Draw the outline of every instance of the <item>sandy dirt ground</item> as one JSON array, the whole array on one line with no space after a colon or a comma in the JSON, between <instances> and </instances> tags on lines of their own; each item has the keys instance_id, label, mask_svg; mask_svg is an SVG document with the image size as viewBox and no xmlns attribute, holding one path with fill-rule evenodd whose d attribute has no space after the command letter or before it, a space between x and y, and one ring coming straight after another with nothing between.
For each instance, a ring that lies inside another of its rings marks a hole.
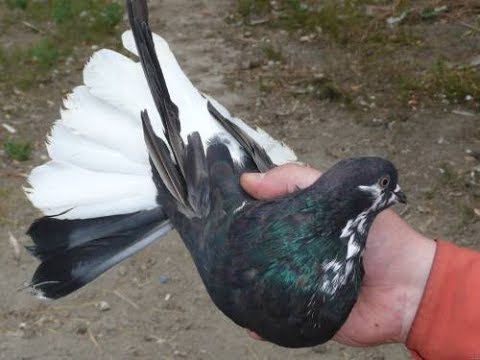
<instances>
[{"instance_id":1,"label":"sandy dirt ground","mask_svg":"<svg viewBox=\"0 0 480 360\"><path fill-rule=\"evenodd\" d=\"M69 74L62 74L60 81L36 92L26 99L20 94L5 94L1 100L3 108L14 101L20 108L9 121L34 142L36 151L31 161L22 164L4 161L1 166L0 243L0 359L254 359L377 359L409 359L408 354L400 344L369 349L354 349L332 343L309 349L291 350L252 340L213 306L195 270L189 254L176 234L172 234L109 272L84 289L66 299L47 303L40 302L19 288L29 279L37 264L24 250L16 257L9 241L9 232L23 244L28 244L28 239L24 234L32 220L38 215L23 196L21 186L25 184L23 176L31 167L44 161L46 153L42 143L47 130L57 115L62 95L80 81L80 64ZM346 156L362 154L376 154L391 157L399 167L402 185L409 197L411 205L406 209L399 209L412 224L431 236L449 237L461 244L479 248L480 222L474 221L464 222L460 209L449 207L452 198L465 196L461 193L446 193L438 186L439 166L447 161L460 170L478 165L475 159L466 158L465 149L479 147L479 120L477 116L465 116L446 111L425 110L414 113L408 121L391 121L387 123L356 121L351 113L338 104L298 99L282 94L265 94L260 92L253 73L244 64L255 55L255 40L244 36L242 28L225 21L233 6L232 2L216 0L165 0L151 2L152 28L168 40L187 74L200 89L216 97L233 112L251 123L258 124L285 141L297 151L301 160L321 169ZM301 49L295 44L289 45L285 34L286 51L291 61L317 60L320 72L322 63L318 59L328 52L328 48ZM373 111L370 119L375 119L377 115Z\"/></svg>"}]
</instances>

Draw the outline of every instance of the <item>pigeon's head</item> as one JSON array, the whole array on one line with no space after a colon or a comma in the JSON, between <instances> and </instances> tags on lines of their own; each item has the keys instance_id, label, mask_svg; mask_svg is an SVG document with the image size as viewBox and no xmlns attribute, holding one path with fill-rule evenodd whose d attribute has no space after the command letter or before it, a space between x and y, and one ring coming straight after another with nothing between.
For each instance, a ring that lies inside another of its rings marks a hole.
<instances>
[{"instance_id":1,"label":"pigeon's head","mask_svg":"<svg viewBox=\"0 0 480 360\"><path fill-rule=\"evenodd\" d=\"M375 214L397 203L406 203L406 196L401 190L397 182L398 178L397 172L394 166L390 161L376 157L362 157L360 158L354 158L341 161L335 165L321 177L326 184L328 190L334 193L337 201L343 201L350 213L360 213L366 211L370 213Z\"/></svg>"}]
</instances>

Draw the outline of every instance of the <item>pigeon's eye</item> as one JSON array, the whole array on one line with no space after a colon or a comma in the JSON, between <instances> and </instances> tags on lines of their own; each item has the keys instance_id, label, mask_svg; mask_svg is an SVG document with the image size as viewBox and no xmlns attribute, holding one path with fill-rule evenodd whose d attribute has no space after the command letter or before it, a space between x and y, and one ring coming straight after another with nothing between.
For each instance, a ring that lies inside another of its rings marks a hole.
<instances>
[{"instance_id":1,"label":"pigeon's eye","mask_svg":"<svg viewBox=\"0 0 480 360\"><path fill-rule=\"evenodd\" d=\"M390 183L390 177L387 175L383 177L379 180L379 183L380 187L384 189L387 188Z\"/></svg>"}]
</instances>

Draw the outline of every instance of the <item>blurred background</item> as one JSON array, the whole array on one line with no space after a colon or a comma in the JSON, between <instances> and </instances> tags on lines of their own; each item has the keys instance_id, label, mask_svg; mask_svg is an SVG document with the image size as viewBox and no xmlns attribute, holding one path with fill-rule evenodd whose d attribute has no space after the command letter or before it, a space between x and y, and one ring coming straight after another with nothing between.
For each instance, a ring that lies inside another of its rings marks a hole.
<instances>
[{"instance_id":1,"label":"blurred background","mask_svg":"<svg viewBox=\"0 0 480 360\"><path fill-rule=\"evenodd\" d=\"M187 74L202 91L211 94L248 123L262 127L291 146L303 161L322 170L341 158L357 155L374 154L390 158L400 170L400 181L409 198L409 206L398 209L409 222L431 237L443 238L480 250L480 2L476 0L426 1L310 0L151 0L152 29L166 38ZM0 273L0 359L341 359L409 359L407 352L399 344L372 349L353 349L332 343L310 349L290 350L251 340L213 306L180 239L174 234L114 269L77 294L57 302L43 303L20 290L29 280L37 264L22 247L30 242L24 232L38 215L22 194L28 172L35 166L47 160L44 140L52 123L58 116L63 97L82 81L82 67L94 51L105 47L122 51L119 36L127 28L123 2L104 0L0 0Z\"/></svg>"}]
</instances>

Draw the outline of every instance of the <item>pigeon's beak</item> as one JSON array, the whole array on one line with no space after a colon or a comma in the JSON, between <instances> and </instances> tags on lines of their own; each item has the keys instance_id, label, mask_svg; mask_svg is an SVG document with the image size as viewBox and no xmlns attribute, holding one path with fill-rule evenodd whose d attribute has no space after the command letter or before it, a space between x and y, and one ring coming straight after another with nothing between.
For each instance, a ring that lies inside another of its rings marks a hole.
<instances>
[{"instance_id":1,"label":"pigeon's beak","mask_svg":"<svg viewBox=\"0 0 480 360\"><path fill-rule=\"evenodd\" d=\"M393 192L395 196L397 202L404 204L408 203L407 202L407 198L403 191L401 190L400 186L397 185L394 191Z\"/></svg>"}]
</instances>

